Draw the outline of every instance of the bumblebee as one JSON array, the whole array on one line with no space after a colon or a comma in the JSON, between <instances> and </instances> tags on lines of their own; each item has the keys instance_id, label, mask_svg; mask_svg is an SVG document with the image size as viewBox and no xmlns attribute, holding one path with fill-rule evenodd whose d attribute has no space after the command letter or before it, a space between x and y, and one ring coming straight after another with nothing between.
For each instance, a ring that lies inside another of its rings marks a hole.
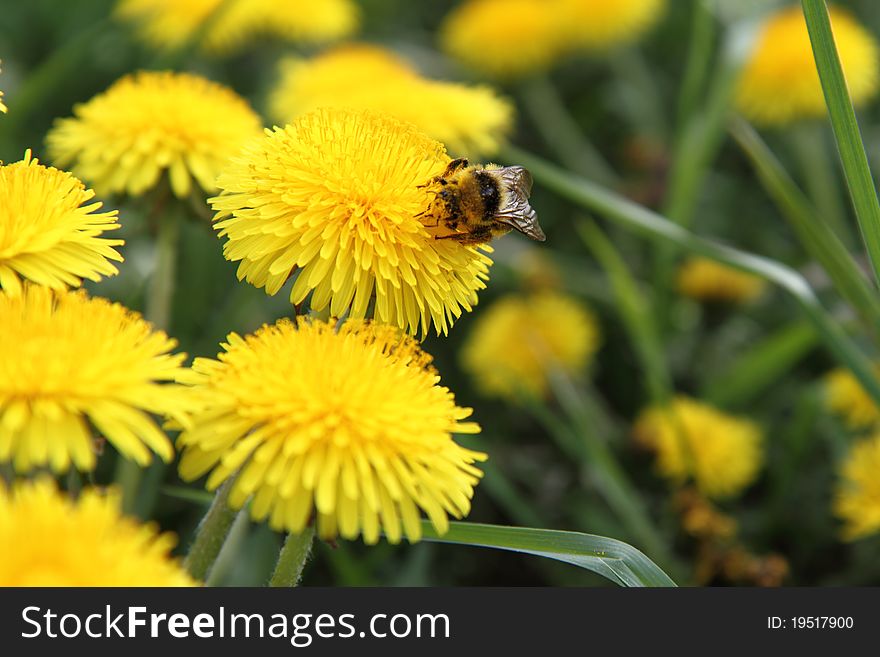
<instances>
[{"instance_id":1,"label":"bumblebee","mask_svg":"<svg viewBox=\"0 0 880 657\"><path fill-rule=\"evenodd\" d=\"M435 239L452 239L464 244L477 244L487 242L514 229L537 241L543 241L547 238L538 223L536 213L528 201L532 186L532 175L522 166L501 167L494 165L469 165L467 158L460 158L450 162L444 172L423 186L431 188L435 196L428 208L419 216L432 217L437 223L428 225L442 227L452 232L435 236Z\"/></svg>"}]
</instances>

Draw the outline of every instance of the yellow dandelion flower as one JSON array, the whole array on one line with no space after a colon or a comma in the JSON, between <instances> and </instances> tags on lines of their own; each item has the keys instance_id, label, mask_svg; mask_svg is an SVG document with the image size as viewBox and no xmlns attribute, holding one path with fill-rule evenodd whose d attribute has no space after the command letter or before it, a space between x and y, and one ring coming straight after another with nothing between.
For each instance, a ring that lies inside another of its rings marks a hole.
<instances>
[{"instance_id":1,"label":"yellow dandelion flower","mask_svg":"<svg viewBox=\"0 0 880 657\"><path fill-rule=\"evenodd\" d=\"M300 0L121 0L117 6L117 15L139 25L141 34L146 41L159 48L178 48L200 36L202 48L211 53L227 53L235 51L263 36L272 36L295 42L316 43L333 41L350 35L357 29L359 20L358 6L350 0L323 0L316 2Z\"/></svg>"},{"instance_id":2,"label":"yellow dandelion flower","mask_svg":"<svg viewBox=\"0 0 880 657\"><path fill-rule=\"evenodd\" d=\"M592 50L603 50L634 41L656 22L665 9L665 0L615 0L611 3L607 0L561 0L557 15L563 17L571 39L575 46Z\"/></svg>"},{"instance_id":3,"label":"yellow dandelion flower","mask_svg":"<svg viewBox=\"0 0 880 657\"><path fill-rule=\"evenodd\" d=\"M875 426L880 422L880 409L849 369L838 368L827 374L825 383L826 399L827 406L834 412L842 417L846 424L853 429L863 429ZM880 375L880 367L875 367L875 371Z\"/></svg>"},{"instance_id":4,"label":"yellow dandelion flower","mask_svg":"<svg viewBox=\"0 0 880 657\"><path fill-rule=\"evenodd\" d=\"M794 5L772 15L766 21L746 63L738 85L736 102L743 114L756 123L764 125L784 124L800 118L825 116L826 107L803 14L799 5ZM880 76L880 51L874 37L845 10L833 6L830 11L835 40L852 99L855 104L864 103L876 93Z\"/></svg>"},{"instance_id":5,"label":"yellow dandelion flower","mask_svg":"<svg viewBox=\"0 0 880 657\"><path fill-rule=\"evenodd\" d=\"M88 203L94 196L94 191L86 189L82 183L69 173L41 165L27 150L22 161L0 167L0 288L10 294L20 294L22 278L56 289L80 286L84 277L97 282L104 275L113 275L119 272L110 260L122 261L122 256L114 249L125 241L100 237L103 232L119 228L116 211L96 212L103 205L99 202Z\"/></svg>"},{"instance_id":6,"label":"yellow dandelion flower","mask_svg":"<svg viewBox=\"0 0 880 657\"><path fill-rule=\"evenodd\" d=\"M215 180L221 168L247 141L260 133L261 121L245 100L226 87L191 74L166 72L139 72L125 77L86 103L74 108L74 117L58 120L46 139L52 158L61 166L71 165L74 174L93 185L100 194L125 193L137 196L156 186L165 171L174 194L181 198L189 194L193 179L207 192L215 191Z\"/></svg>"},{"instance_id":7,"label":"yellow dandelion flower","mask_svg":"<svg viewBox=\"0 0 880 657\"><path fill-rule=\"evenodd\" d=\"M237 275L274 296L294 272L298 273L289 295L292 304L300 304L310 295L310 308L319 311L329 306L331 315L365 318L374 296L373 317L382 322L426 334L433 320L437 333L446 333L456 317L477 302L477 290L484 289L491 260L480 251L492 251L488 245L466 246L454 240L435 240L433 233L443 228L424 224L418 216L429 204L432 191L418 187L444 171L449 160L442 145L396 119L366 111L323 109L302 116L283 129L277 128L246 147L217 180L223 194L209 200L216 212L215 227L226 240L223 251L227 259L240 262Z\"/></svg>"},{"instance_id":8,"label":"yellow dandelion flower","mask_svg":"<svg viewBox=\"0 0 880 657\"><path fill-rule=\"evenodd\" d=\"M749 302L761 295L765 288L765 282L760 278L706 258L694 257L683 263L678 272L677 281L678 289L681 294L702 301L717 301L739 303Z\"/></svg>"},{"instance_id":9,"label":"yellow dandelion flower","mask_svg":"<svg viewBox=\"0 0 880 657\"><path fill-rule=\"evenodd\" d=\"M524 76L550 69L567 50L568 46L559 12L558 2L542 0L468 0L448 14L441 28L441 45L446 52L472 70L491 77L511 78Z\"/></svg>"},{"instance_id":10,"label":"yellow dandelion flower","mask_svg":"<svg viewBox=\"0 0 880 657\"><path fill-rule=\"evenodd\" d=\"M468 514L473 490L482 474L472 463L486 459L484 454L459 447L452 439L452 433L478 433L478 425L463 421L472 411L455 405L453 393L438 385L439 377L413 339L401 336L394 327L349 320L337 330L333 322L309 321L300 317L295 325L286 319L244 338L232 333L217 360L196 359L190 381L205 406L193 416L193 426L180 434L180 476L189 481L211 471L206 487L213 490L240 470L229 495L230 505L238 509L252 496L251 513L257 521L268 517L270 526L299 534L315 513L319 535L330 540L338 535L351 540L362 534L365 542L376 543L382 531L395 544L405 535L411 543L420 539L419 509L424 510L439 534L446 533L449 515L459 519Z\"/></svg>"},{"instance_id":11,"label":"yellow dandelion flower","mask_svg":"<svg viewBox=\"0 0 880 657\"><path fill-rule=\"evenodd\" d=\"M149 414L155 413L186 424L187 401L181 395L181 386L163 383L186 371L180 366L186 355L169 353L177 344L163 333L155 330L137 314L104 299L87 297L84 292L54 292L46 288L28 285L18 297L0 293L0 462L12 462L20 473L47 465L61 473L74 464L79 470L94 470L96 460L92 427L125 457L145 466L151 461L151 450L167 461L173 457L173 446Z\"/></svg>"},{"instance_id":12,"label":"yellow dandelion flower","mask_svg":"<svg viewBox=\"0 0 880 657\"><path fill-rule=\"evenodd\" d=\"M839 481L836 487L833 505L835 514L845 523L841 534L845 540L855 540L880 531L880 468L880 433L856 442L839 468Z\"/></svg>"},{"instance_id":13,"label":"yellow dandelion flower","mask_svg":"<svg viewBox=\"0 0 880 657\"><path fill-rule=\"evenodd\" d=\"M711 499L736 496L755 480L763 463L762 432L753 422L727 415L706 404L680 395L667 407L652 407L642 412L634 426L634 436L639 443L656 452L658 470L679 486L691 477L699 491Z\"/></svg>"},{"instance_id":14,"label":"yellow dandelion flower","mask_svg":"<svg viewBox=\"0 0 880 657\"><path fill-rule=\"evenodd\" d=\"M114 491L105 494L93 489L86 489L76 501L61 493L50 479L44 478L34 482L18 482L10 491L0 482L0 579L0 586L26 587L69 586L127 587L144 586L183 587L196 585L170 553L176 542L172 534L158 532L154 525L141 523L121 515L119 495Z\"/></svg>"},{"instance_id":15,"label":"yellow dandelion flower","mask_svg":"<svg viewBox=\"0 0 880 657\"><path fill-rule=\"evenodd\" d=\"M510 295L497 300L478 318L461 354L463 367L470 372L484 393L515 400L523 394L538 397L545 396L549 384L548 377L554 366L570 374L577 374L583 370L599 345L599 330L594 316L577 299L552 291L541 291L526 297Z\"/></svg>"},{"instance_id":16,"label":"yellow dandelion flower","mask_svg":"<svg viewBox=\"0 0 880 657\"><path fill-rule=\"evenodd\" d=\"M391 115L413 124L427 134L443 143L455 154L475 157L496 152L512 127L513 107L488 87L480 86L473 87L421 78L408 64L388 50L365 44L349 44L331 50L310 60L289 58L282 61L280 81L270 97L270 112L281 123L287 122L302 114L321 107L346 107L373 110Z\"/></svg>"}]
</instances>

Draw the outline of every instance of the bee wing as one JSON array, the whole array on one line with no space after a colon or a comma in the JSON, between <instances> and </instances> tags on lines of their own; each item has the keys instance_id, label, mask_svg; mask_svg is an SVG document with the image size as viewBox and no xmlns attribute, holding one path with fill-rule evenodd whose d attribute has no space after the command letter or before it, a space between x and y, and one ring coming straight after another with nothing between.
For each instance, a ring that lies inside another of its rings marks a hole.
<instances>
[{"instance_id":1,"label":"bee wing","mask_svg":"<svg viewBox=\"0 0 880 657\"><path fill-rule=\"evenodd\" d=\"M537 241L545 241L546 237L537 220L537 214L528 201L533 182L530 172L521 166L502 167L498 172L503 182L503 187L507 191L504 206L499 208L495 215L496 220L509 226Z\"/></svg>"}]
</instances>

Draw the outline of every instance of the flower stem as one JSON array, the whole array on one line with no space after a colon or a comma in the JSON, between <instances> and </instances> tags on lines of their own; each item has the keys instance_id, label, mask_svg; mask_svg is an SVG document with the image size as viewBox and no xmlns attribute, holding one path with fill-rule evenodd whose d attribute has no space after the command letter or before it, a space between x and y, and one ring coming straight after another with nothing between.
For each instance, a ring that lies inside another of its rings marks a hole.
<instances>
[{"instance_id":1,"label":"flower stem","mask_svg":"<svg viewBox=\"0 0 880 657\"><path fill-rule=\"evenodd\" d=\"M156 241L154 270L149 282L145 300L144 317L158 330L166 331L170 328L172 303L175 284L176 263L180 229L179 224L180 217L176 213L168 211L167 202L171 192L167 183L163 182L157 190L150 218L158 225ZM152 491L140 491L144 478L144 468L130 459L120 458L116 471L115 480L122 490L122 504L124 513L144 517L149 515L165 470L164 463L155 463L149 481Z\"/></svg>"},{"instance_id":2,"label":"flower stem","mask_svg":"<svg viewBox=\"0 0 880 657\"><path fill-rule=\"evenodd\" d=\"M847 222L847 218L840 190L841 186L833 163L834 154L825 138L824 125L814 121L810 121L793 127L789 131L791 148L801 168L805 185L811 200L818 211L818 218L824 220L841 241L848 246L854 245L853 232Z\"/></svg>"},{"instance_id":3,"label":"flower stem","mask_svg":"<svg viewBox=\"0 0 880 657\"><path fill-rule=\"evenodd\" d=\"M543 139L566 167L578 173L608 186L616 186L620 179L595 146L589 141L569 111L552 82L547 77L537 76L524 84L520 94L524 108L532 118L535 127Z\"/></svg>"},{"instance_id":4,"label":"flower stem","mask_svg":"<svg viewBox=\"0 0 880 657\"><path fill-rule=\"evenodd\" d=\"M206 580L225 542L238 511L231 508L228 504L228 497L236 477L230 477L218 490L210 507L198 526L195 537L183 564L192 576L201 581Z\"/></svg>"},{"instance_id":5,"label":"flower stem","mask_svg":"<svg viewBox=\"0 0 880 657\"><path fill-rule=\"evenodd\" d=\"M166 331L170 330L170 325L175 283L176 264L180 230L180 218L173 212L168 212L165 206L169 190L161 191L154 210L154 215L158 224L158 231L156 241L155 267L149 284L145 306L145 317L156 329Z\"/></svg>"},{"instance_id":6,"label":"flower stem","mask_svg":"<svg viewBox=\"0 0 880 657\"><path fill-rule=\"evenodd\" d=\"M292 533L288 534L279 555L278 561L269 583L273 587L293 587L297 586L301 578L304 567L309 557L315 533L314 528L310 526L298 534Z\"/></svg>"}]
</instances>

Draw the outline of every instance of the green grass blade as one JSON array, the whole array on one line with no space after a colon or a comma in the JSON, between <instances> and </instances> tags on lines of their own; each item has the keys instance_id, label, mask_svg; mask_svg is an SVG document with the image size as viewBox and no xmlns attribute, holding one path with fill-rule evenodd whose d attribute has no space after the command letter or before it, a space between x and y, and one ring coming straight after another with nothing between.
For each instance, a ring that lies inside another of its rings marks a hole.
<instances>
[{"instance_id":1,"label":"green grass blade","mask_svg":"<svg viewBox=\"0 0 880 657\"><path fill-rule=\"evenodd\" d=\"M661 569L636 548L617 540L578 532L500 526L465 522L450 522L449 532L439 537L428 520L422 520L423 540L508 550L553 559L593 571L622 586L635 587L673 587L677 585Z\"/></svg>"},{"instance_id":2,"label":"green grass blade","mask_svg":"<svg viewBox=\"0 0 880 657\"><path fill-rule=\"evenodd\" d=\"M828 274L837 290L876 332L880 328L880 298L872 288L844 245L827 223L822 220L777 159L754 129L744 121L738 119L730 126L733 136L749 158L762 184L789 223L807 252L820 263Z\"/></svg>"},{"instance_id":3,"label":"green grass blade","mask_svg":"<svg viewBox=\"0 0 880 657\"><path fill-rule=\"evenodd\" d=\"M777 381L818 344L819 338L813 325L805 322L797 322L782 329L758 342L745 353L738 355L733 365L725 371L716 374L702 392L701 397L722 408L728 408L745 405L765 393L767 389Z\"/></svg>"},{"instance_id":4,"label":"green grass blade","mask_svg":"<svg viewBox=\"0 0 880 657\"><path fill-rule=\"evenodd\" d=\"M706 2L694 2L691 6L690 42L688 48L688 55L679 92L678 103L677 126L679 130L687 126L704 91L704 87L709 75L713 54L713 49L716 39L716 28L714 18Z\"/></svg>"},{"instance_id":5,"label":"green grass blade","mask_svg":"<svg viewBox=\"0 0 880 657\"><path fill-rule=\"evenodd\" d=\"M832 33L828 9L825 0L802 0L802 6L825 99L849 191L876 280L880 282L880 205L853 107Z\"/></svg>"},{"instance_id":6,"label":"green grass blade","mask_svg":"<svg viewBox=\"0 0 880 657\"><path fill-rule=\"evenodd\" d=\"M646 375L647 391L654 403L661 404L670 398L672 393L672 380L666 365L662 347L649 304L645 300L624 260L612 243L597 225L587 220L576 224L577 232L606 272L611 284L618 310L633 347Z\"/></svg>"},{"instance_id":7,"label":"green grass blade","mask_svg":"<svg viewBox=\"0 0 880 657\"><path fill-rule=\"evenodd\" d=\"M520 149L508 146L503 153L505 159L530 169L535 181L581 207L588 209L655 240L672 242L684 250L696 253L743 271L750 272L776 284L789 293L815 327L825 345L842 365L851 370L876 402L880 404L880 386L870 366L871 360L827 313L804 278L796 271L777 261L733 248L696 235L656 213L596 184L580 178Z\"/></svg>"},{"instance_id":8,"label":"green grass blade","mask_svg":"<svg viewBox=\"0 0 880 657\"><path fill-rule=\"evenodd\" d=\"M677 567L662 535L655 526L642 497L629 479L626 472L617 461L610 447L597 433L589 418L581 415L586 399L561 376L551 374L551 383L559 402L566 410L572 425L550 410L542 401L534 400L527 402L527 407L535 419L542 424L570 458L587 469L594 484L594 490L604 500L624 529L629 534L628 538L639 544L648 554L670 568Z\"/></svg>"}]
</instances>

